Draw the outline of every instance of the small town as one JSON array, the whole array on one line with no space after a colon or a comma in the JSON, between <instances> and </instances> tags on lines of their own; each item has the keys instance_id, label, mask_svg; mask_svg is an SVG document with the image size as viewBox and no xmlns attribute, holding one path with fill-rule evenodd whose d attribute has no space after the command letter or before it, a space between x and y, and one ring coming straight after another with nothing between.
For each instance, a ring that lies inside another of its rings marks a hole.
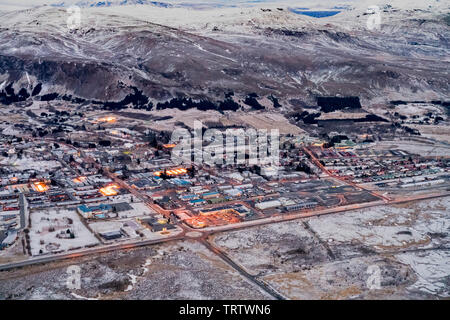
<instances>
[{"instance_id":1,"label":"small town","mask_svg":"<svg viewBox=\"0 0 450 320\"><path fill-rule=\"evenodd\" d=\"M280 167L274 170L273 166L224 165L220 166L194 165L183 167L174 165L171 159L171 151L175 146L167 136L157 136L158 132L133 130L125 125L125 119L109 114L95 118L82 118L70 125L60 126L69 115L55 111L54 114L29 115L34 121L58 123L59 132L47 125L47 133L22 123L8 124L1 136L0 204L1 208L0 243L3 251L8 253L9 247L19 247L29 259L70 253L117 244L125 246L151 241L156 242L202 234L197 231L232 230L250 224L256 225L269 221L280 221L295 216L309 216L337 210L408 200L448 193L450 178L450 159L446 157L420 155L401 150L384 148L366 139L344 140L332 147L324 147L325 141L313 137L286 135L280 137Z\"/></svg>"},{"instance_id":2,"label":"small town","mask_svg":"<svg viewBox=\"0 0 450 320\"><path fill-rule=\"evenodd\" d=\"M436 0L192 0L0 0L0 301L11 302L12 314L37 308L18 308L17 301L70 301L64 311L92 315L72 302L99 304L100 318L119 311L153 316L155 310L168 319L283 319L304 311L305 301L356 300L423 300L441 302L450 299L450 49L450 1ZM337 304L330 309L311 304L313 315L345 306L345 315L356 314L350 304ZM403 319L416 311L409 306L395 308ZM139 301L144 312L123 305L128 301ZM378 319L388 308L367 308ZM49 314L62 317L50 304Z\"/></svg>"}]
</instances>

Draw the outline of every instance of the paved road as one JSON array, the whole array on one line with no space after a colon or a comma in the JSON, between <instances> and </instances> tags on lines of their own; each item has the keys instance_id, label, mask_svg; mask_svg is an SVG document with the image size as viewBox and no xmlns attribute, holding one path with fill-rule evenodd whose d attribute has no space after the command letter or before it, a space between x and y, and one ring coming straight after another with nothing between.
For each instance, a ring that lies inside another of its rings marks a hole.
<instances>
[{"instance_id":1,"label":"paved road","mask_svg":"<svg viewBox=\"0 0 450 320\"><path fill-rule=\"evenodd\" d=\"M27 210L25 200L26 202L25 196L22 192L19 197L20 216L20 229L24 229L26 226L26 212Z\"/></svg>"},{"instance_id":2,"label":"paved road","mask_svg":"<svg viewBox=\"0 0 450 320\"><path fill-rule=\"evenodd\" d=\"M222 251L218 248L214 246L206 240L199 241L204 244L207 248L218 256L247 279L251 282L270 295L277 300L286 300L286 298L262 281L261 281L254 276L250 274L237 264L231 259Z\"/></svg>"},{"instance_id":3,"label":"paved road","mask_svg":"<svg viewBox=\"0 0 450 320\"><path fill-rule=\"evenodd\" d=\"M395 200L390 199L375 193L374 195L384 200L367 203L348 205L320 210L279 215L260 219L222 226L206 228L201 230L195 230L203 234L198 240L204 243L212 252L218 255L231 266L248 279L262 288L263 284L259 283L256 279L251 279L252 276L244 271L223 253L209 244L205 239L210 235L219 232L236 230L273 223L294 220L309 217L335 213L389 204L402 203L417 200L422 200L450 195L449 191L448 193L421 195L413 196ZM57 255L50 255L45 257L35 258L20 262L0 265L0 271L8 270L35 264L40 264L102 253L125 249L141 247L171 241L190 239L186 235L186 233L194 230L181 223L177 224L183 231L176 235L156 240L146 240L140 241L88 249L82 251ZM161 208L151 203L138 191L131 187L108 170L104 170L105 174L122 187L138 198L145 202L147 206L165 216L169 216L169 211ZM311 157L318 167L325 173L333 178L338 178L328 171L313 154L306 147L305 150ZM97 168L101 168L101 165L95 162L93 158L87 157L81 153L86 162L94 164ZM270 288L265 290L277 298L277 292L270 293Z\"/></svg>"},{"instance_id":4,"label":"paved road","mask_svg":"<svg viewBox=\"0 0 450 320\"><path fill-rule=\"evenodd\" d=\"M372 202L348 205L344 206L306 212L302 212L290 214L286 214L255 220L242 222L238 224L234 224L215 227L211 227L203 229L200 231L213 233L236 230L265 224L288 221L317 216L337 213L384 205L399 204L413 201L430 199L442 197L450 196L450 192L436 194L420 195L402 198L396 200L392 200L387 203L381 200Z\"/></svg>"},{"instance_id":5,"label":"paved road","mask_svg":"<svg viewBox=\"0 0 450 320\"><path fill-rule=\"evenodd\" d=\"M373 196L384 200L385 201L389 201L393 199L390 199L390 198L378 193L374 191L357 184L352 181L344 180L341 176L334 174L331 172L323 165L322 164L319 159L315 157L314 152L313 152L306 147L305 146L304 150L311 158L315 165L321 169L323 173L327 174L330 177L338 180L357 189L365 190L366 191L373 195Z\"/></svg>"},{"instance_id":6,"label":"paved road","mask_svg":"<svg viewBox=\"0 0 450 320\"><path fill-rule=\"evenodd\" d=\"M118 244L118 245L103 246L103 247L87 249L80 252L67 253L63 254L44 256L46 257L35 258L28 260L20 262L0 265L0 271L4 271L27 266L65 260L72 259L95 254L99 254L113 251L130 249L135 248L167 242L181 240L185 239L185 234L180 234L175 236L161 239L153 240L144 240L139 242Z\"/></svg>"},{"instance_id":7,"label":"paved road","mask_svg":"<svg viewBox=\"0 0 450 320\"><path fill-rule=\"evenodd\" d=\"M119 250L129 249L173 241L191 239L183 232L170 237L154 240L145 240L137 242L106 246L105 247L88 249L78 252L56 255L51 255L46 257L34 258L25 261L0 265L0 271L3 271L35 264L39 264L68 259L76 258L88 255L103 253ZM202 233L200 239L204 239L208 236L216 233L241 229L263 225L272 223L288 221L315 216L354 210L382 205L386 205L385 201L379 201L363 204L358 204L349 206L326 209L318 212L300 213L288 215L284 215L249 221L244 222L232 225L228 225L200 230L195 230ZM389 204L396 204L409 202L417 200L422 200L450 196L450 192L444 194L424 195L405 198L389 202Z\"/></svg>"}]
</instances>

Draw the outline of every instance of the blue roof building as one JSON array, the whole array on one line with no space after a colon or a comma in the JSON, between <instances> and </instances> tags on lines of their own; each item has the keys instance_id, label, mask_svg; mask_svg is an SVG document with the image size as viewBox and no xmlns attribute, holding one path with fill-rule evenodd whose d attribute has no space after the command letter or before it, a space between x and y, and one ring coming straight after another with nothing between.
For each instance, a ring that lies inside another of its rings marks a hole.
<instances>
[{"instance_id":1,"label":"blue roof building","mask_svg":"<svg viewBox=\"0 0 450 320\"><path fill-rule=\"evenodd\" d=\"M81 214L87 218L91 218L91 217L95 216L98 218L104 218L106 217L106 213L112 211L112 206L108 204L101 204L93 206L88 206L84 204L77 207L77 211Z\"/></svg>"}]
</instances>

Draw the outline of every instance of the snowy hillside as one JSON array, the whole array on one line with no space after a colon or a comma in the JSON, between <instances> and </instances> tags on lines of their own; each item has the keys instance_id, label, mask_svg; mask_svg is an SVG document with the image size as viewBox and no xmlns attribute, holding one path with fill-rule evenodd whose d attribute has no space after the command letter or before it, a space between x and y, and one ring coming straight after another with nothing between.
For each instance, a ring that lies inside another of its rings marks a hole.
<instances>
[{"instance_id":1,"label":"snowy hillside","mask_svg":"<svg viewBox=\"0 0 450 320\"><path fill-rule=\"evenodd\" d=\"M320 9L310 0L301 3L311 10L335 10L340 12L330 17L318 18L292 12L292 2L255 5L248 7L211 8L199 10L177 6L166 8L155 5L140 5L128 4L123 6L89 7L95 2L87 1L81 12L81 25L75 30L68 30L66 8L47 6L0 14L0 85L12 83L16 92L31 82L33 87L42 82L42 94L54 94L106 101L119 101L136 88L152 99L160 102L179 95L199 99L220 99L231 90L241 97L254 93L263 96L272 94L279 97L288 106L291 99L300 99L310 104L317 95L359 95L364 102L375 103L396 99L448 99L449 29L447 16L448 6L439 1L371 1L370 5L379 2L381 10L381 29L369 30L367 26L367 4L360 1L330 1L328 6L321 2Z\"/></svg>"},{"instance_id":2,"label":"snowy hillside","mask_svg":"<svg viewBox=\"0 0 450 320\"><path fill-rule=\"evenodd\" d=\"M137 5L146 5L157 6L167 8L171 7L172 5L168 3L155 1L143 0L109 0L105 1L91 0L73 0L69 1L65 1L52 4L52 6L59 7L69 7L75 5L84 8L95 7L99 8L104 7L118 6Z\"/></svg>"}]
</instances>

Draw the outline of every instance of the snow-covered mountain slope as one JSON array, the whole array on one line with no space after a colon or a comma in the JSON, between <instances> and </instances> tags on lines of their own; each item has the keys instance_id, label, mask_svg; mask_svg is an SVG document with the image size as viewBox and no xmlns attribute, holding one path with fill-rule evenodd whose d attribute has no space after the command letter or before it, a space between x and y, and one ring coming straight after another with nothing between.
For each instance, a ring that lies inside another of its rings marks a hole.
<instances>
[{"instance_id":1,"label":"snow-covered mountain slope","mask_svg":"<svg viewBox=\"0 0 450 320\"><path fill-rule=\"evenodd\" d=\"M449 27L446 21L445 6L432 0L428 6L388 6L382 3L381 30L368 30L366 8L359 3L334 16L320 19L297 14L278 4L240 8L221 8L198 10L140 5L114 6L102 8L83 8L80 27L73 31L67 28L68 15L65 8L42 7L0 15L0 83L13 83L16 89L26 86L30 78L34 85L43 83L43 93L55 92L89 99L108 100L121 100L134 86L154 100L166 100L175 96L187 96L195 98L220 99L230 90L241 96L254 92L261 96L273 94L287 104L290 99L295 98L311 103L316 95L356 95L369 104L396 99L448 99L449 65Z\"/></svg>"},{"instance_id":2,"label":"snow-covered mountain slope","mask_svg":"<svg viewBox=\"0 0 450 320\"><path fill-rule=\"evenodd\" d=\"M83 8L96 7L98 8L116 6L139 5L147 5L156 6L168 8L173 6L169 3L156 1L142 0L103 0L105 1L99 0L71 0L67 1L59 2L52 4L52 6L59 7L69 7L75 5Z\"/></svg>"}]
</instances>

